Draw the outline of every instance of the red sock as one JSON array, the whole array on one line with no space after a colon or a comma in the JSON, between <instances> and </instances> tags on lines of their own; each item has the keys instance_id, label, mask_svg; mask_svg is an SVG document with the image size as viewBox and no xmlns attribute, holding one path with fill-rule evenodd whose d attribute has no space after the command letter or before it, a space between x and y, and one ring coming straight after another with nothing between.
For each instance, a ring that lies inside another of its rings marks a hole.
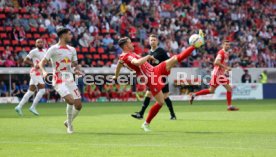
<instances>
[{"instance_id":1,"label":"red sock","mask_svg":"<svg viewBox=\"0 0 276 157\"><path fill-rule=\"evenodd\" d=\"M199 91L195 93L196 96L201 95L205 95L210 94L210 93L209 89L205 89L200 91Z\"/></svg>"},{"instance_id":2,"label":"red sock","mask_svg":"<svg viewBox=\"0 0 276 157\"><path fill-rule=\"evenodd\" d=\"M232 96L232 92L228 92L228 90L226 95L227 99L227 103L228 107L231 106Z\"/></svg>"},{"instance_id":3,"label":"red sock","mask_svg":"<svg viewBox=\"0 0 276 157\"><path fill-rule=\"evenodd\" d=\"M181 52L181 53L177 55L177 59L179 63L180 62L186 58L192 53L195 48L194 46L191 46L189 47Z\"/></svg>"},{"instance_id":4,"label":"red sock","mask_svg":"<svg viewBox=\"0 0 276 157\"><path fill-rule=\"evenodd\" d=\"M152 119L156 116L160 109L161 109L162 105L160 105L156 102L151 108L149 111L146 121L148 124L150 123Z\"/></svg>"}]
</instances>

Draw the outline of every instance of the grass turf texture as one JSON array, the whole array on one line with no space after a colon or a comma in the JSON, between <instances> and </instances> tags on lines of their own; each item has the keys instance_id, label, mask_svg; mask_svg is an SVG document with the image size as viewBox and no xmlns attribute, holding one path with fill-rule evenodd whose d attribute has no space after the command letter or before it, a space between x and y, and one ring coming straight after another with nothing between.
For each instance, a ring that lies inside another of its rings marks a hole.
<instances>
[{"instance_id":1,"label":"grass turf texture","mask_svg":"<svg viewBox=\"0 0 276 157\"><path fill-rule=\"evenodd\" d=\"M212 157L216 156L221 157L271 157L276 155L276 111L275 100L266 100L264 101L254 100L248 101L233 101L241 110L237 112L230 112L226 111L225 101L196 101L193 106L188 105L188 102L174 102L176 112L178 120L174 121L169 120L169 115L166 105L153 121L151 127L154 132L146 133L139 129L143 121L134 119L129 115L140 108L140 103L93 103L85 104L80 115L74 122L75 133L71 135L67 135L63 123L66 117L64 103L55 103L39 104L38 110L42 116L37 117L32 115L28 110L29 104L24 107L24 117L18 117L14 111L15 105L0 105L0 157L29 157L33 156L46 157L86 157L90 156L97 157L163 157Z\"/></svg>"}]
</instances>

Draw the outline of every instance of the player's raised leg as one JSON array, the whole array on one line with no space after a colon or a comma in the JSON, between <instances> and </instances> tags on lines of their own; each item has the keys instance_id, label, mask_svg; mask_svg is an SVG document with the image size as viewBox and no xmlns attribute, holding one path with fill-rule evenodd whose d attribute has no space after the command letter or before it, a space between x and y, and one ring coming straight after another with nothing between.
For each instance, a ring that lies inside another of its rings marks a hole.
<instances>
[{"instance_id":1,"label":"player's raised leg","mask_svg":"<svg viewBox=\"0 0 276 157\"><path fill-rule=\"evenodd\" d=\"M29 99L34 93L36 89L36 86L34 85L30 85L29 89L24 95L22 99L19 104L15 107L15 111L19 114L17 115L23 116L23 114L22 107L27 103Z\"/></svg>"},{"instance_id":2,"label":"player's raised leg","mask_svg":"<svg viewBox=\"0 0 276 157\"><path fill-rule=\"evenodd\" d=\"M228 112L229 111L238 111L239 109L239 108L232 106L232 87L228 84L224 85L223 85L227 91L226 96L228 109L227 107Z\"/></svg>"},{"instance_id":3,"label":"player's raised leg","mask_svg":"<svg viewBox=\"0 0 276 157\"><path fill-rule=\"evenodd\" d=\"M153 105L149 111L148 115L145 122L143 123L141 127L143 128L141 129L145 129L143 130L147 132L152 130L150 129L149 125L154 117L156 116L159 111L162 107L164 103L164 96L162 91L160 91L153 97L156 99L156 103Z\"/></svg>"},{"instance_id":4,"label":"player's raised leg","mask_svg":"<svg viewBox=\"0 0 276 157\"><path fill-rule=\"evenodd\" d=\"M45 84L40 83L36 86L38 87L38 91L34 100L33 101L32 105L29 109L29 111L33 113L33 114L38 116L39 114L36 109L38 103L45 93Z\"/></svg>"}]
</instances>

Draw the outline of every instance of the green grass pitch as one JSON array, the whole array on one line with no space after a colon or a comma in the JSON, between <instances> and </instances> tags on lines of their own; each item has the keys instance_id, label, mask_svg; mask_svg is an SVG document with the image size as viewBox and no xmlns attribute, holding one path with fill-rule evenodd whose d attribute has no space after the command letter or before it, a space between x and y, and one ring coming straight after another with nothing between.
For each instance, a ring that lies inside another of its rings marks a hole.
<instances>
[{"instance_id":1,"label":"green grass pitch","mask_svg":"<svg viewBox=\"0 0 276 157\"><path fill-rule=\"evenodd\" d=\"M140 108L141 102L115 103L85 103L82 111L74 122L75 133L71 135L66 134L66 130L63 124L66 117L64 103L55 103L39 104L38 110L42 116L37 117L32 115L28 110L30 104L24 105L24 117L18 117L14 111L15 105L0 105L0 157L69 157L274 157L276 154L276 100L245 100L243 101L233 101L241 110L237 112L230 112L226 111L225 101L197 101L191 106L186 102L174 102L176 112L178 120L174 121L169 120L169 114L166 106L163 107L161 111L153 121L151 127L153 131L149 133L143 132L140 128L143 121L134 119L129 115Z\"/></svg>"}]
</instances>

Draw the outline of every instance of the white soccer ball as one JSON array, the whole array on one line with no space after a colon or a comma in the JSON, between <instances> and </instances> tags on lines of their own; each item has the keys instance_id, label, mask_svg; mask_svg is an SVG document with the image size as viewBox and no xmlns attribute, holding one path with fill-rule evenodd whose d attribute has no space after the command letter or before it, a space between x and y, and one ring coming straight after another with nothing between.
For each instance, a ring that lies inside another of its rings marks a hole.
<instances>
[{"instance_id":1,"label":"white soccer ball","mask_svg":"<svg viewBox=\"0 0 276 157\"><path fill-rule=\"evenodd\" d=\"M204 40L201 36L197 34L193 34L189 39L189 45L192 45L196 47L197 48L203 45L204 45Z\"/></svg>"}]
</instances>

